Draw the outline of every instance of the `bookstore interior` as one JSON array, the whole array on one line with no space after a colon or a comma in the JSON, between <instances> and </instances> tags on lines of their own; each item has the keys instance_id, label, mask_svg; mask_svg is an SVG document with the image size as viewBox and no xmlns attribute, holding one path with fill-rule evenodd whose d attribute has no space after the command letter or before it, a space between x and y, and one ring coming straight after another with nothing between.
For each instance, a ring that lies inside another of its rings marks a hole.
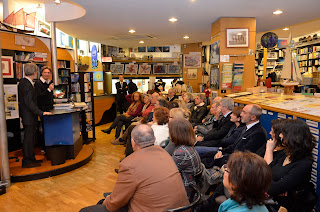
<instances>
[{"instance_id":1,"label":"bookstore interior","mask_svg":"<svg viewBox=\"0 0 320 212\"><path fill-rule=\"evenodd\" d=\"M270 121L277 118L300 119L308 124L313 135L319 140L320 122L320 14L315 8L319 8L320 2L309 0L318 5L306 4L301 6L298 1L284 1L273 6L257 5L261 14L254 13L244 6L251 1L241 0L240 11L234 4L228 12L225 8L216 14L214 3L201 2L201 0L187 0L181 5L165 0L162 5L143 1L135 5L128 1L122 3L114 1L107 3L99 1L100 7L92 1L78 0L2 0L0 16L0 45L2 65L0 69L0 92L5 93L0 98L0 157L1 164L0 192L3 197L11 193L10 187L25 181L34 181L63 174L95 162L99 156L98 143L106 140L100 132L100 127L112 122L117 115L117 84L121 75L128 85L131 81L137 86L137 91L145 94L155 89L165 96L172 87L179 99L186 92L194 94L203 93L210 88L209 103L217 96L233 98L235 105L259 104L263 109L261 123L268 133L271 129ZM28 75L28 63L36 64L37 68L35 80L40 79L45 69L50 68L49 82L52 79L53 89L47 88L54 101L49 115L42 116L38 125L40 145L34 150L43 162L41 167L25 168L29 165L23 162L22 142L25 136L19 98L20 91L19 86ZM320 186L317 182L320 171L317 167L318 159L318 144L313 151L315 159L312 170L311 181L320 196ZM103 150L117 159L124 152L110 153L115 149L109 145ZM220 2L217 7L229 8L228 3ZM154 9L158 7L164 11L162 15ZM81 209L70 205L70 209ZM116 181L116 174L110 186ZM48 195L48 191L44 191L42 195ZM320 201L316 207L320 211ZM12 212L16 208L12 202ZM296 5L291 8L285 4Z\"/></svg>"}]
</instances>

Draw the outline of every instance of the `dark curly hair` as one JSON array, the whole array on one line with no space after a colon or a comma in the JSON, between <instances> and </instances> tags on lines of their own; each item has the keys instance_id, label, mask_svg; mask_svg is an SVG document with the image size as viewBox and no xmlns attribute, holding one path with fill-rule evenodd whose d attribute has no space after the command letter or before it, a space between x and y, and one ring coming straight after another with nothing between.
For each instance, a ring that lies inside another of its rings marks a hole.
<instances>
[{"instance_id":1,"label":"dark curly hair","mask_svg":"<svg viewBox=\"0 0 320 212\"><path fill-rule=\"evenodd\" d=\"M309 126L303 121L299 119L287 119L283 121L281 126L282 130L283 138L283 142L286 147L286 153L290 158L291 162L296 161L303 158L308 158L312 160L313 160L312 151L315 146L315 139L311 132L310 131Z\"/></svg>"},{"instance_id":2,"label":"dark curly hair","mask_svg":"<svg viewBox=\"0 0 320 212\"><path fill-rule=\"evenodd\" d=\"M275 119L271 121L272 128L275 135L275 140L277 141L276 145L279 146L285 147L284 146L284 145L280 137L279 136L282 131L282 122L286 119Z\"/></svg>"},{"instance_id":3,"label":"dark curly hair","mask_svg":"<svg viewBox=\"0 0 320 212\"><path fill-rule=\"evenodd\" d=\"M157 107L153 109L153 113L155 118L156 118L158 126L159 125L164 125L168 123L169 122L169 118L170 114L169 116L170 110L168 108L162 107Z\"/></svg>"},{"instance_id":4,"label":"dark curly hair","mask_svg":"<svg viewBox=\"0 0 320 212\"><path fill-rule=\"evenodd\" d=\"M271 183L272 177L272 173L271 169L262 157L250 152L234 152L230 157L227 164L227 167L229 175L228 179L231 184L232 188L231 198L240 204L245 203L250 210L254 205L263 205L265 198L265 193L268 189Z\"/></svg>"}]
</instances>

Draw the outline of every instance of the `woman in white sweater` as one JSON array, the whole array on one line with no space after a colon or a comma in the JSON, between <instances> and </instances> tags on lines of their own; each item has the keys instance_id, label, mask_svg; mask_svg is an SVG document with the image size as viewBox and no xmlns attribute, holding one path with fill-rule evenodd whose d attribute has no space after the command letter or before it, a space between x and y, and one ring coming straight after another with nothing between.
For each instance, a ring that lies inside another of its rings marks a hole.
<instances>
[{"instance_id":1,"label":"woman in white sweater","mask_svg":"<svg viewBox=\"0 0 320 212\"><path fill-rule=\"evenodd\" d=\"M158 107L153 109L153 123L151 127L153 129L154 133L156 139L154 144L156 145L160 145L163 141L168 139L169 137L169 130L168 126L169 118L169 109L168 109L164 107Z\"/></svg>"}]
</instances>

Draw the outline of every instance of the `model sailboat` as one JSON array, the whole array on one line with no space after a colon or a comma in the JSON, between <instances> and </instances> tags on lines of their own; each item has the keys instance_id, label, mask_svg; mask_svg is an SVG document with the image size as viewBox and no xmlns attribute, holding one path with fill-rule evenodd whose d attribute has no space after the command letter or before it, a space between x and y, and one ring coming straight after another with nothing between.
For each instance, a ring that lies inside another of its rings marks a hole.
<instances>
[{"instance_id":1,"label":"model sailboat","mask_svg":"<svg viewBox=\"0 0 320 212\"><path fill-rule=\"evenodd\" d=\"M295 46L295 42L292 40L291 33L288 39L286 50L286 54L282 71L281 72L281 79L283 79L283 82L280 84L286 87L287 86L295 86L300 84L302 80L301 74L299 68L298 63L296 59L295 53L293 53L293 50Z\"/></svg>"}]
</instances>

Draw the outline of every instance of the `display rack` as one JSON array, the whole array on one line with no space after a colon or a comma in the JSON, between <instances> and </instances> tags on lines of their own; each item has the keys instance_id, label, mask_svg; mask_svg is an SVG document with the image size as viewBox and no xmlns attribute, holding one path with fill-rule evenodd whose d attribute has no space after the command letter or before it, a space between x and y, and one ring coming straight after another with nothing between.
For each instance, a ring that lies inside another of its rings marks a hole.
<instances>
[{"instance_id":1,"label":"display rack","mask_svg":"<svg viewBox=\"0 0 320 212\"><path fill-rule=\"evenodd\" d=\"M75 102L85 102L88 107L88 108L80 113L81 125L81 132L84 143L87 143L96 139L95 136L95 127L94 108L93 85L93 73L91 72L75 72L70 75L71 87L71 100ZM89 132L92 132L92 136L89 136Z\"/></svg>"}]
</instances>

